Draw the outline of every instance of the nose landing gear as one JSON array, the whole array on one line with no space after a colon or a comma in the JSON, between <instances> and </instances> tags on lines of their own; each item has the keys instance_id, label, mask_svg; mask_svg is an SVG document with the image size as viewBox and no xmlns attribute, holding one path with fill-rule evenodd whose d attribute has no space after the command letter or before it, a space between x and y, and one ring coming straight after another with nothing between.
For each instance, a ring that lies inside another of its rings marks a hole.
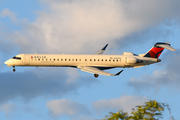
<instances>
[{"instance_id":1,"label":"nose landing gear","mask_svg":"<svg viewBox=\"0 0 180 120\"><path fill-rule=\"evenodd\" d=\"M16 70L14 65L13 68L13 72L17 71Z\"/></svg>"}]
</instances>

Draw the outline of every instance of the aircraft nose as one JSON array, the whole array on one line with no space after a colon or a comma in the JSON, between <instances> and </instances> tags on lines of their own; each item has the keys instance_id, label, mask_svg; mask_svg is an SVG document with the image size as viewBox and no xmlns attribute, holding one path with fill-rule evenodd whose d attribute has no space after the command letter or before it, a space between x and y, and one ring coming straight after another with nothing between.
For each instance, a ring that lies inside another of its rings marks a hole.
<instances>
[{"instance_id":1,"label":"aircraft nose","mask_svg":"<svg viewBox=\"0 0 180 120\"><path fill-rule=\"evenodd\" d=\"M11 61L9 60L8 60L3 63L7 65L10 64Z\"/></svg>"},{"instance_id":2,"label":"aircraft nose","mask_svg":"<svg viewBox=\"0 0 180 120\"><path fill-rule=\"evenodd\" d=\"M6 61L3 63L7 65L8 63L8 61Z\"/></svg>"}]
</instances>

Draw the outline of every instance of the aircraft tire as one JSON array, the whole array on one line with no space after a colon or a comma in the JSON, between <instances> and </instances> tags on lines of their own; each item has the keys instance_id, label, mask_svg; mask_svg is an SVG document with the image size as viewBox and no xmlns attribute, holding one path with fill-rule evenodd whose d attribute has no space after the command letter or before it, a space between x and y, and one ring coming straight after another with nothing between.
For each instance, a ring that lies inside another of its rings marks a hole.
<instances>
[{"instance_id":1,"label":"aircraft tire","mask_svg":"<svg viewBox=\"0 0 180 120\"><path fill-rule=\"evenodd\" d=\"M98 74L94 74L94 76L96 79L99 75Z\"/></svg>"}]
</instances>

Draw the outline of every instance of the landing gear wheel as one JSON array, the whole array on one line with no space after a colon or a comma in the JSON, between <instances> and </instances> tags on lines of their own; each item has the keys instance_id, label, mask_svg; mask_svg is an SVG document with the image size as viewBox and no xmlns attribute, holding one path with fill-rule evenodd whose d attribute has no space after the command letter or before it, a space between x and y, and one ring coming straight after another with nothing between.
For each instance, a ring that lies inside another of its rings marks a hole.
<instances>
[{"instance_id":1,"label":"landing gear wheel","mask_svg":"<svg viewBox=\"0 0 180 120\"><path fill-rule=\"evenodd\" d=\"M15 66L13 66L13 72L17 71L15 70Z\"/></svg>"},{"instance_id":2,"label":"landing gear wheel","mask_svg":"<svg viewBox=\"0 0 180 120\"><path fill-rule=\"evenodd\" d=\"M99 75L98 74L94 74L94 76L96 79Z\"/></svg>"}]
</instances>

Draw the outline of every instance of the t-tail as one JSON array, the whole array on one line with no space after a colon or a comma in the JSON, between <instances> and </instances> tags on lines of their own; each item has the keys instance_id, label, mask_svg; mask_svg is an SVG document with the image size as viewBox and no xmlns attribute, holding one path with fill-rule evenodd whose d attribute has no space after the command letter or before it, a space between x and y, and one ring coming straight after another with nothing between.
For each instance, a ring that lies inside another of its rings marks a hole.
<instances>
[{"instance_id":1,"label":"t-tail","mask_svg":"<svg viewBox=\"0 0 180 120\"><path fill-rule=\"evenodd\" d=\"M160 56L164 49L165 48L172 51L176 51L176 49L174 49L174 48L170 46L169 42L158 42L143 56L145 57L158 58Z\"/></svg>"}]
</instances>

